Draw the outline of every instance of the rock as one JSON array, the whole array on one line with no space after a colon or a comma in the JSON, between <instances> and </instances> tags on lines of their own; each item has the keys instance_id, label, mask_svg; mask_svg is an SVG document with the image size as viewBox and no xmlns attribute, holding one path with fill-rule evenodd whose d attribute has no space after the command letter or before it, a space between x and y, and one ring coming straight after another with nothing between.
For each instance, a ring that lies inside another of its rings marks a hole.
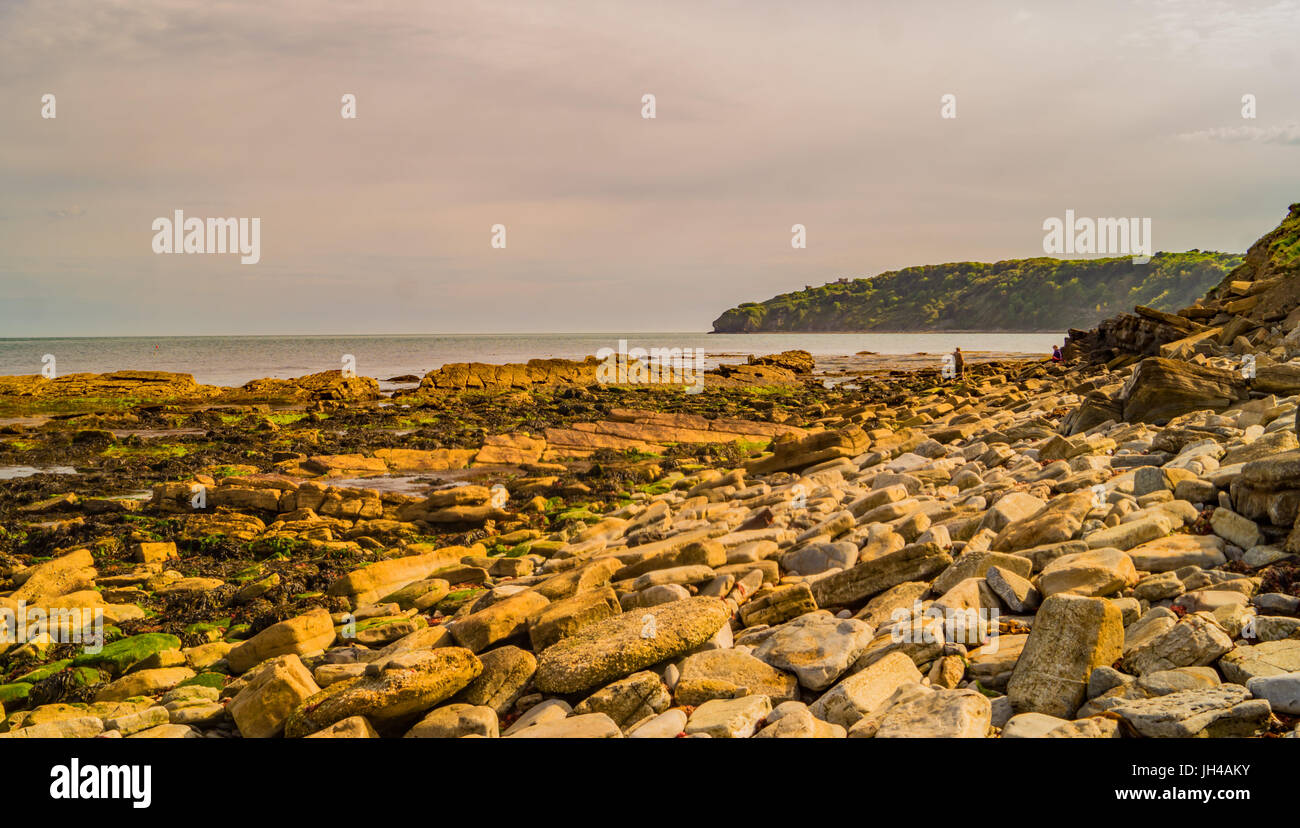
<instances>
[{"instance_id":1,"label":"rock","mask_svg":"<svg viewBox=\"0 0 1300 828\"><path fill-rule=\"evenodd\" d=\"M718 699L709 701L697 708L691 713L684 731L689 735L703 734L713 738L748 738L754 734L759 724L772 709L769 698L762 695L752 695L734 699Z\"/></svg>"},{"instance_id":2,"label":"rock","mask_svg":"<svg viewBox=\"0 0 1300 828\"><path fill-rule=\"evenodd\" d=\"M922 697L892 706L884 716L874 738L983 738L987 736L991 723L991 704L988 698L972 690L939 690Z\"/></svg>"},{"instance_id":3,"label":"rock","mask_svg":"<svg viewBox=\"0 0 1300 828\"><path fill-rule=\"evenodd\" d=\"M445 547L427 554L408 556L379 561L340 577L329 586L328 595L346 597L355 608L372 603L414 582L427 579L440 569L456 562L471 550L464 547Z\"/></svg>"},{"instance_id":4,"label":"rock","mask_svg":"<svg viewBox=\"0 0 1300 828\"><path fill-rule=\"evenodd\" d=\"M992 541L991 548L998 551L1011 552L1068 541L1076 537L1082 526L1082 521L1092 508L1093 497L1091 491L1085 489L1056 497L1033 515L1004 527Z\"/></svg>"},{"instance_id":5,"label":"rock","mask_svg":"<svg viewBox=\"0 0 1300 828\"><path fill-rule=\"evenodd\" d=\"M37 738L41 739L86 738L95 736L104 731L104 724L98 716L81 716L53 721L36 723L31 725L18 728L0 734L0 738Z\"/></svg>"},{"instance_id":6,"label":"rock","mask_svg":"<svg viewBox=\"0 0 1300 828\"><path fill-rule=\"evenodd\" d=\"M1248 397L1248 385L1239 373L1158 357L1150 357L1139 363L1120 392L1124 419L1129 422L1145 422L1161 425L1182 414L1207 409L1218 411Z\"/></svg>"},{"instance_id":7,"label":"rock","mask_svg":"<svg viewBox=\"0 0 1300 828\"><path fill-rule=\"evenodd\" d=\"M923 677L911 659L902 652L892 652L873 664L841 681L824 694L809 708L815 717L849 729L861 718L873 712L903 684L920 683Z\"/></svg>"},{"instance_id":8,"label":"rock","mask_svg":"<svg viewBox=\"0 0 1300 828\"><path fill-rule=\"evenodd\" d=\"M740 610L741 619L746 626L767 625L777 625L818 609L809 585L805 583L798 583L773 590L744 604Z\"/></svg>"},{"instance_id":9,"label":"rock","mask_svg":"<svg viewBox=\"0 0 1300 828\"><path fill-rule=\"evenodd\" d=\"M1048 564L1039 576L1039 588L1044 595L1069 594L1088 596L1100 596L1111 595L1137 582L1138 576L1131 558L1119 549L1111 548L1102 548L1060 557Z\"/></svg>"},{"instance_id":10,"label":"rock","mask_svg":"<svg viewBox=\"0 0 1300 828\"><path fill-rule=\"evenodd\" d=\"M858 546L851 542L842 541L831 543L813 543L790 551L781 556L780 563L783 569L802 575L814 575L834 569L846 569L854 565L858 558Z\"/></svg>"},{"instance_id":11,"label":"rock","mask_svg":"<svg viewBox=\"0 0 1300 828\"><path fill-rule=\"evenodd\" d=\"M1147 639L1124 657L1125 668L1140 675L1156 671L1170 670L1181 667L1209 665L1233 648L1232 640L1225 630L1208 613L1193 613L1185 616L1169 629Z\"/></svg>"},{"instance_id":12,"label":"rock","mask_svg":"<svg viewBox=\"0 0 1300 828\"><path fill-rule=\"evenodd\" d=\"M562 720L572 712L571 706L566 702L560 699L546 699L530 707L513 723L502 733L503 737L512 735L521 730L543 724Z\"/></svg>"},{"instance_id":13,"label":"rock","mask_svg":"<svg viewBox=\"0 0 1300 828\"><path fill-rule=\"evenodd\" d=\"M1149 695L1163 695L1184 690L1199 689L1218 686L1222 684L1217 672L1212 667L1185 667L1151 672L1143 675L1136 682L1137 687Z\"/></svg>"},{"instance_id":14,"label":"rock","mask_svg":"<svg viewBox=\"0 0 1300 828\"><path fill-rule=\"evenodd\" d=\"M1185 587L1182 582L1173 571L1168 571L1143 578L1133 589L1133 597L1150 602L1176 597L1185 591Z\"/></svg>"},{"instance_id":15,"label":"rock","mask_svg":"<svg viewBox=\"0 0 1300 828\"><path fill-rule=\"evenodd\" d=\"M281 656L258 668L255 675L231 700L228 709L243 738L267 738L280 734L291 712L309 697L321 691L311 675L296 654Z\"/></svg>"},{"instance_id":16,"label":"rock","mask_svg":"<svg viewBox=\"0 0 1300 828\"><path fill-rule=\"evenodd\" d=\"M1221 658L1218 666L1227 681L1245 686L1252 678L1274 676L1300 671L1300 640L1282 640L1238 647Z\"/></svg>"},{"instance_id":17,"label":"rock","mask_svg":"<svg viewBox=\"0 0 1300 828\"><path fill-rule=\"evenodd\" d=\"M902 609L911 610L930 590L930 583L917 581L904 583L885 591L869 601L854 617L875 629L889 622L893 618L895 610Z\"/></svg>"},{"instance_id":18,"label":"rock","mask_svg":"<svg viewBox=\"0 0 1300 828\"><path fill-rule=\"evenodd\" d=\"M114 675L121 675L141 664L156 654L180 647L181 641L175 636L163 633L145 633L124 638L105 644L98 653L85 652L75 657L70 664L75 667L92 666L107 670Z\"/></svg>"},{"instance_id":19,"label":"rock","mask_svg":"<svg viewBox=\"0 0 1300 828\"><path fill-rule=\"evenodd\" d=\"M700 565L689 565L655 570L641 575L635 578L630 585L631 589L637 591L644 590L654 587L674 584L678 585L697 584L710 580L717 574L711 567Z\"/></svg>"},{"instance_id":20,"label":"rock","mask_svg":"<svg viewBox=\"0 0 1300 828\"><path fill-rule=\"evenodd\" d=\"M680 664L680 675L674 688L674 698L678 704L696 706L715 698L732 698L744 695L764 695L778 704L788 700L797 700L799 696L799 684L796 677L773 667L751 654L733 649L717 649L694 653L685 657Z\"/></svg>"},{"instance_id":21,"label":"rock","mask_svg":"<svg viewBox=\"0 0 1300 828\"><path fill-rule=\"evenodd\" d=\"M593 694L574 707L574 714L603 713L610 717L620 728L625 730L667 709L672 704L672 698L659 675L652 671L641 671L612 683Z\"/></svg>"},{"instance_id":22,"label":"rock","mask_svg":"<svg viewBox=\"0 0 1300 828\"><path fill-rule=\"evenodd\" d=\"M828 687L852 665L871 643L873 631L869 625L852 619L838 619L825 612L816 612L795 619L775 629L752 653L755 657L778 669L793 672L798 678L800 684L812 690L822 690Z\"/></svg>"},{"instance_id":23,"label":"rock","mask_svg":"<svg viewBox=\"0 0 1300 828\"><path fill-rule=\"evenodd\" d=\"M339 682L308 698L295 709L286 723L286 737L304 736L351 716L361 715L373 722L382 723L424 711L450 697L479 675L482 669L480 660L467 649L450 647L404 654L369 665L375 670L362 677Z\"/></svg>"},{"instance_id":24,"label":"rock","mask_svg":"<svg viewBox=\"0 0 1300 828\"><path fill-rule=\"evenodd\" d=\"M1223 540L1213 535L1175 534L1135 546L1127 552L1137 570L1156 573L1168 572L1188 566L1195 566L1206 569L1214 568L1226 563Z\"/></svg>"},{"instance_id":25,"label":"rock","mask_svg":"<svg viewBox=\"0 0 1300 828\"><path fill-rule=\"evenodd\" d=\"M1158 697L1124 702L1111 710L1142 735L1151 738L1191 738L1200 736L1225 737L1255 735L1266 726L1270 715L1268 703L1262 700L1247 701L1248 693L1245 687L1230 684L1212 688L1182 691Z\"/></svg>"},{"instance_id":26,"label":"rock","mask_svg":"<svg viewBox=\"0 0 1300 828\"><path fill-rule=\"evenodd\" d=\"M684 731L688 718L687 713L680 708L673 708L665 711L637 726L628 734L628 738L675 738Z\"/></svg>"},{"instance_id":27,"label":"rock","mask_svg":"<svg viewBox=\"0 0 1300 828\"><path fill-rule=\"evenodd\" d=\"M1010 570L995 566L989 568L985 575L985 581L988 586L1002 601L1011 612L1021 614L1034 612L1041 603L1042 596L1036 587L1022 576Z\"/></svg>"},{"instance_id":28,"label":"rock","mask_svg":"<svg viewBox=\"0 0 1300 828\"><path fill-rule=\"evenodd\" d=\"M620 598L621 609L626 612L685 600L691 597L690 591L684 586L677 584L664 584L650 587L636 592L626 593Z\"/></svg>"},{"instance_id":29,"label":"rock","mask_svg":"<svg viewBox=\"0 0 1300 828\"><path fill-rule=\"evenodd\" d=\"M1119 738L1123 736L1119 722L1113 719L1098 716L1079 719L1064 724L1047 732L1044 738Z\"/></svg>"},{"instance_id":30,"label":"rock","mask_svg":"<svg viewBox=\"0 0 1300 828\"><path fill-rule=\"evenodd\" d=\"M432 710L417 724L405 733L405 738L458 738L471 735L497 739L499 723L496 712L489 707L458 703L453 703Z\"/></svg>"},{"instance_id":31,"label":"rock","mask_svg":"<svg viewBox=\"0 0 1300 828\"><path fill-rule=\"evenodd\" d=\"M171 542L144 542L135 545L135 559L144 564L164 563L179 556L175 543Z\"/></svg>"},{"instance_id":32,"label":"rock","mask_svg":"<svg viewBox=\"0 0 1300 828\"><path fill-rule=\"evenodd\" d=\"M332 644L337 634L327 610L316 609L305 614L269 626L251 638L235 646L227 655L227 662L234 673L242 673L267 659L282 655L306 655L323 650Z\"/></svg>"},{"instance_id":33,"label":"rock","mask_svg":"<svg viewBox=\"0 0 1300 828\"><path fill-rule=\"evenodd\" d=\"M505 738L540 738L544 739L563 738L621 738L623 734L615 722L603 713L591 713L544 722L517 731L505 733Z\"/></svg>"},{"instance_id":34,"label":"rock","mask_svg":"<svg viewBox=\"0 0 1300 828\"><path fill-rule=\"evenodd\" d=\"M125 738L148 738L152 739L163 738L199 738L200 734L193 728L187 725L175 724L164 724L141 731Z\"/></svg>"},{"instance_id":35,"label":"rock","mask_svg":"<svg viewBox=\"0 0 1300 828\"><path fill-rule=\"evenodd\" d=\"M352 716L337 722L315 733L309 734L306 738L379 738L378 734L368 720L361 716Z\"/></svg>"},{"instance_id":36,"label":"rock","mask_svg":"<svg viewBox=\"0 0 1300 828\"><path fill-rule=\"evenodd\" d=\"M1213 512L1210 522L1215 534L1232 544L1243 549L1249 549L1259 545L1262 538L1258 526L1251 520L1223 507L1218 507Z\"/></svg>"},{"instance_id":37,"label":"rock","mask_svg":"<svg viewBox=\"0 0 1300 828\"><path fill-rule=\"evenodd\" d=\"M786 702L777 706L767 718L767 724L755 734L755 738L843 738L847 735L845 729L838 725L831 724L816 718L805 705L797 702Z\"/></svg>"},{"instance_id":38,"label":"rock","mask_svg":"<svg viewBox=\"0 0 1300 828\"><path fill-rule=\"evenodd\" d=\"M1022 556L993 552L968 552L959 557L935 579L932 585L932 591L937 594L943 594L964 580L985 577L990 568L999 567L1026 579L1031 574L1032 562Z\"/></svg>"},{"instance_id":39,"label":"rock","mask_svg":"<svg viewBox=\"0 0 1300 828\"><path fill-rule=\"evenodd\" d=\"M1171 531L1172 524L1164 515L1134 520L1090 533L1084 539L1091 549L1112 548L1127 550L1164 537Z\"/></svg>"},{"instance_id":40,"label":"rock","mask_svg":"<svg viewBox=\"0 0 1300 828\"><path fill-rule=\"evenodd\" d=\"M1268 701L1273 711L1290 715L1300 715L1300 671L1278 675L1257 677L1249 680L1247 688L1253 696Z\"/></svg>"},{"instance_id":41,"label":"rock","mask_svg":"<svg viewBox=\"0 0 1300 828\"><path fill-rule=\"evenodd\" d=\"M820 579L812 584L813 595L819 607L840 606L852 604L868 599L890 588L909 581L929 580L952 564L953 558L934 543L911 545Z\"/></svg>"},{"instance_id":42,"label":"rock","mask_svg":"<svg viewBox=\"0 0 1300 828\"><path fill-rule=\"evenodd\" d=\"M460 645L476 653L513 636L523 634L528 630L530 622L550 603L546 597L537 592L529 590L499 600L480 610L450 622L446 626Z\"/></svg>"},{"instance_id":43,"label":"rock","mask_svg":"<svg viewBox=\"0 0 1300 828\"><path fill-rule=\"evenodd\" d=\"M188 667L170 667L172 668L144 669L133 672L103 687L95 696L96 701L120 701L136 696L156 695L173 688L182 682L197 675Z\"/></svg>"},{"instance_id":44,"label":"rock","mask_svg":"<svg viewBox=\"0 0 1300 828\"><path fill-rule=\"evenodd\" d=\"M105 730L116 730L124 737L157 726L170 723L170 712L162 706L156 706L104 719L103 725Z\"/></svg>"},{"instance_id":45,"label":"rock","mask_svg":"<svg viewBox=\"0 0 1300 828\"><path fill-rule=\"evenodd\" d=\"M1085 699L1088 680L1093 669L1100 666L1109 666L1120 658L1124 640L1121 612L1107 600L1060 593L1045 599L1037 615L1022 654L1008 683L1008 695L1014 708L1021 712L1038 712L1063 718L1071 718Z\"/></svg>"},{"instance_id":46,"label":"rock","mask_svg":"<svg viewBox=\"0 0 1300 828\"><path fill-rule=\"evenodd\" d=\"M521 433L513 434L486 435L482 447L473 460L476 466L494 464L518 465L538 462L547 446L546 440Z\"/></svg>"},{"instance_id":47,"label":"rock","mask_svg":"<svg viewBox=\"0 0 1300 828\"><path fill-rule=\"evenodd\" d=\"M556 601L540 610L529 625L529 634L534 652L540 652L562 639L578 632L586 627L619 614L622 610L618 599L613 589L607 586L575 594Z\"/></svg>"},{"instance_id":48,"label":"rock","mask_svg":"<svg viewBox=\"0 0 1300 828\"><path fill-rule=\"evenodd\" d=\"M1255 616L1255 638L1259 641L1264 642L1288 639L1300 639L1300 619L1271 616Z\"/></svg>"},{"instance_id":49,"label":"rock","mask_svg":"<svg viewBox=\"0 0 1300 828\"><path fill-rule=\"evenodd\" d=\"M1033 712L1016 714L1006 723L1001 735L1003 739L1020 738L1044 738L1052 731L1059 727L1069 724L1068 720Z\"/></svg>"},{"instance_id":50,"label":"rock","mask_svg":"<svg viewBox=\"0 0 1300 828\"><path fill-rule=\"evenodd\" d=\"M518 647L507 645L486 651L479 656L482 670L479 676L471 681L455 698L459 701L473 705L491 707L500 717L508 714L523 693L537 668L537 660L533 654Z\"/></svg>"},{"instance_id":51,"label":"rock","mask_svg":"<svg viewBox=\"0 0 1300 828\"><path fill-rule=\"evenodd\" d=\"M88 549L77 549L33 566L25 572L25 581L8 596L14 601L25 602L30 606L52 605L58 597L77 591L90 588L96 576L93 558Z\"/></svg>"},{"instance_id":52,"label":"rock","mask_svg":"<svg viewBox=\"0 0 1300 828\"><path fill-rule=\"evenodd\" d=\"M541 655L534 681L541 692L566 694L582 692L686 652L708 641L729 620L726 604L714 598L696 597L624 614L596 623L546 649Z\"/></svg>"}]
</instances>

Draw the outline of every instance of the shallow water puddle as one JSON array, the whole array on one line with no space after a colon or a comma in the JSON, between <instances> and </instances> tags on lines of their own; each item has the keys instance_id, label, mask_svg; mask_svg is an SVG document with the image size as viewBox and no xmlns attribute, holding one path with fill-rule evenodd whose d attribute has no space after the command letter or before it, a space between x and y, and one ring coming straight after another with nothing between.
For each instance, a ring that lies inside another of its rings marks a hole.
<instances>
[{"instance_id":1,"label":"shallow water puddle","mask_svg":"<svg viewBox=\"0 0 1300 828\"><path fill-rule=\"evenodd\" d=\"M68 466L55 466L44 468L39 468L22 465L15 466L0 466L0 480L8 480L24 478L40 474L78 474L75 468Z\"/></svg>"},{"instance_id":2,"label":"shallow water puddle","mask_svg":"<svg viewBox=\"0 0 1300 828\"><path fill-rule=\"evenodd\" d=\"M138 437L142 439L153 439L182 436L207 435L206 429L186 428L176 429L109 429L115 438Z\"/></svg>"},{"instance_id":3,"label":"shallow water puddle","mask_svg":"<svg viewBox=\"0 0 1300 828\"><path fill-rule=\"evenodd\" d=\"M430 482L428 473L418 475L381 475L373 477L341 478L326 478L320 481L334 487L373 489L381 493L388 493L410 495L423 495L435 484Z\"/></svg>"}]
</instances>

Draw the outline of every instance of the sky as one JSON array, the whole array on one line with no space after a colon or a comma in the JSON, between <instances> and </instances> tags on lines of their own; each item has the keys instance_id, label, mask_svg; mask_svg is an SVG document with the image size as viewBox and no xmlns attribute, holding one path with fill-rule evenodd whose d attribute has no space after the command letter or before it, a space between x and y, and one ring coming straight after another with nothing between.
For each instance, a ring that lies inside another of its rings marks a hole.
<instances>
[{"instance_id":1,"label":"sky","mask_svg":"<svg viewBox=\"0 0 1300 828\"><path fill-rule=\"evenodd\" d=\"M914 265L1043 255L1043 222L1053 216L1150 217L1155 249L1244 251L1300 198L1300 1L1110 2L663 0L655 3L303 0L0 0L0 337L151 335L703 331L726 308L812 285ZM260 262L242 265L238 255L154 253L154 220L177 210L189 217L260 219ZM356 118L341 117L344 94L356 95ZM791 247L794 224L806 227L806 248ZM956 118L942 118L943 95L955 95ZM1255 96L1256 118L1243 118L1243 95ZM42 118L46 94L55 95L55 118ZM642 118L646 94L655 95L655 118ZM506 247L491 246L497 224L506 227Z\"/></svg>"}]
</instances>

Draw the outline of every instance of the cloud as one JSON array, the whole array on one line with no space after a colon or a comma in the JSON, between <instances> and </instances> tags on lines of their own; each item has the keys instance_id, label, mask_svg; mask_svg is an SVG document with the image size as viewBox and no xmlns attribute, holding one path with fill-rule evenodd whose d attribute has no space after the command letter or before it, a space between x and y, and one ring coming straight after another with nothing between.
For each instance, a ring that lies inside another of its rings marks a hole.
<instances>
[{"instance_id":1,"label":"cloud","mask_svg":"<svg viewBox=\"0 0 1300 828\"><path fill-rule=\"evenodd\" d=\"M86 213L86 209L78 205L74 205L70 207L51 209L47 211L50 217L56 219L67 219L80 217Z\"/></svg>"},{"instance_id":2,"label":"cloud","mask_svg":"<svg viewBox=\"0 0 1300 828\"><path fill-rule=\"evenodd\" d=\"M1205 129L1179 134L1178 139L1185 141L1207 141L1227 143L1276 144L1300 146L1300 124L1293 122L1287 124L1268 127L1252 126L1222 127Z\"/></svg>"}]
</instances>

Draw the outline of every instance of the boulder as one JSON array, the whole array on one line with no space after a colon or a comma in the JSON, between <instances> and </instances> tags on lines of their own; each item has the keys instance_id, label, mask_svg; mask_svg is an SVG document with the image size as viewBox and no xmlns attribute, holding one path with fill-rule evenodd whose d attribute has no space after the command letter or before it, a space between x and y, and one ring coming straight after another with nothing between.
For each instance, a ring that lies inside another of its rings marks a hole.
<instances>
[{"instance_id":1,"label":"boulder","mask_svg":"<svg viewBox=\"0 0 1300 828\"><path fill-rule=\"evenodd\" d=\"M1058 594L1046 597L1039 610L1021 656L1008 683L1007 694L1014 709L1020 712L1037 712L1070 719L1085 699L1088 680L1093 669L1100 666L1109 666L1120 658L1125 638L1120 610L1107 600L1070 594Z\"/></svg>"},{"instance_id":2,"label":"boulder","mask_svg":"<svg viewBox=\"0 0 1300 828\"><path fill-rule=\"evenodd\" d=\"M874 629L865 623L852 619L839 619L826 612L815 612L802 616L776 628L752 653L755 657L778 669L793 672L803 686L813 690L822 690L828 687L851 666L871 644Z\"/></svg>"},{"instance_id":3,"label":"boulder","mask_svg":"<svg viewBox=\"0 0 1300 828\"><path fill-rule=\"evenodd\" d=\"M564 694L580 692L609 682L686 652L708 641L728 621L729 613L726 604L715 598L695 597L626 613L595 623L547 648L540 656L534 682L542 692Z\"/></svg>"}]
</instances>

